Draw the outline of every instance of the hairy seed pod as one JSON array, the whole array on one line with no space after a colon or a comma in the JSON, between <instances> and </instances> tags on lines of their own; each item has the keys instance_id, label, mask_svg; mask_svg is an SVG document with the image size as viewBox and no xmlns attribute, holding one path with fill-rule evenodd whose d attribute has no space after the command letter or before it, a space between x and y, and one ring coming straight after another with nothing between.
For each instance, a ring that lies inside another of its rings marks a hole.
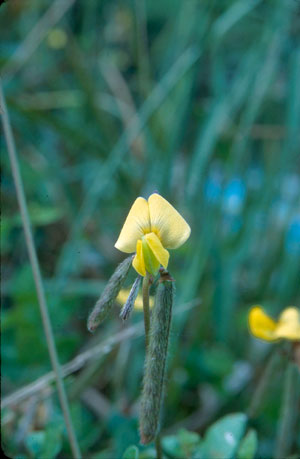
<instances>
[{"instance_id":1,"label":"hairy seed pod","mask_svg":"<svg viewBox=\"0 0 300 459\"><path fill-rule=\"evenodd\" d=\"M126 258L123 262L119 264L115 271L109 280L101 296L95 305L93 309L88 318L87 327L90 332L93 332L105 318L112 306L117 296L123 285L129 271L132 262L133 256L131 256Z\"/></svg>"},{"instance_id":2,"label":"hairy seed pod","mask_svg":"<svg viewBox=\"0 0 300 459\"><path fill-rule=\"evenodd\" d=\"M124 321L128 319L134 307L135 301L137 297L139 290L141 282L141 276L138 276L135 280L132 286L128 297L120 313L120 316L122 319Z\"/></svg>"},{"instance_id":3,"label":"hairy seed pod","mask_svg":"<svg viewBox=\"0 0 300 459\"><path fill-rule=\"evenodd\" d=\"M161 280L156 291L155 304L151 321L150 334L150 338L146 356L140 412L140 436L142 444L146 444L154 440L157 434L159 424L160 412L163 395L164 379L168 346L172 310L174 291L174 282L169 280Z\"/></svg>"}]
</instances>

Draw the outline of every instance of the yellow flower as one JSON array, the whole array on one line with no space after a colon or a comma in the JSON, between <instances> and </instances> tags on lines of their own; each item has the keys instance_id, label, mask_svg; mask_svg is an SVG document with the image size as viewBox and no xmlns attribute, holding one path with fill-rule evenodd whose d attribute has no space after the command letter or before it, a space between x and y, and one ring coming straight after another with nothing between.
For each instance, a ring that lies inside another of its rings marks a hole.
<instances>
[{"instance_id":1,"label":"yellow flower","mask_svg":"<svg viewBox=\"0 0 300 459\"><path fill-rule=\"evenodd\" d=\"M249 327L252 334L257 337L267 341L275 341L279 339L286 339L294 341L300 340L300 310L294 307L288 307L281 313L277 322L272 319L264 312L260 306L254 306L249 313Z\"/></svg>"},{"instance_id":2,"label":"yellow flower","mask_svg":"<svg viewBox=\"0 0 300 459\"><path fill-rule=\"evenodd\" d=\"M116 299L120 306L123 306L126 302L130 292L130 289L122 289L119 293ZM137 310L143 310L143 302L142 295L139 293L135 301L134 308ZM149 304L150 308L152 308L154 304L154 297L152 296L150 296L149 300Z\"/></svg>"},{"instance_id":3,"label":"yellow flower","mask_svg":"<svg viewBox=\"0 0 300 459\"><path fill-rule=\"evenodd\" d=\"M63 29L59 28L54 28L50 30L48 35L47 40L49 47L56 49L60 49L65 47L67 43L68 37L67 39L67 35Z\"/></svg>"},{"instance_id":4,"label":"yellow flower","mask_svg":"<svg viewBox=\"0 0 300 459\"><path fill-rule=\"evenodd\" d=\"M136 253L132 263L134 268L141 276L145 276L147 271L155 276L161 264L166 269L169 261L169 252L165 249L174 249L179 247L188 239L191 230L187 223L171 204L158 194L154 193L149 197L148 201L141 197L136 199L130 210L115 246L119 250L126 253Z\"/></svg>"}]
</instances>

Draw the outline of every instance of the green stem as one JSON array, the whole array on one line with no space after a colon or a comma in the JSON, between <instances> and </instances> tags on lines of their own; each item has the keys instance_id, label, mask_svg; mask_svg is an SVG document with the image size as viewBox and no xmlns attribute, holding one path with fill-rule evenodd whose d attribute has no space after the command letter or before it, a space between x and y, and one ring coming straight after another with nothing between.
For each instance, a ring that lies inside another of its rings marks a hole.
<instances>
[{"instance_id":1,"label":"green stem","mask_svg":"<svg viewBox=\"0 0 300 459\"><path fill-rule=\"evenodd\" d=\"M275 372L276 366L278 365L279 357L278 352L275 350L269 357L267 361L263 372L259 380L258 384L254 393L247 413L249 418L254 418L262 407L265 397L267 391L272 377Z\"/></svg>"},{"instance_id":2,"label":"green stem","mask_svg":"<svg viewBox=\"0 0 300 459\"><path fill-rule=\"evenodd\" d=\"M147 272L144 278L143 277L142 292L143 303L144 319L145 335L146 351L148 348L149 341L150 319L149 296L150 284L150 274Z\"/></svg>"},{"instance_id":3,"label":"green stem","mask_svg":"<svg viewBox=\"0 0 300 459\"><path fill-rule=\"evenodd\" d=\"M73 458L81 458L81 455L76 436L73 426L68 402L63 381L60 364L58 358L52 327L49 315L43 283L32 232L23 183L22 179L13 135L2 88L1 79L0 82L0 104L3 126L4 135L6 140L8 152L12 170L13 178L16 189L17 198L20 210L27 248L32 269L44 331L49 354L56 381L59 399L63 413Z\"/></svg>"},{"instance_id":4,"label":"green stem","mask_svg":"<svg viewBox=\"0 0 300 459\"><path fill-rule=\"evenodd\" d=\"M163 458L162 451L161 443L160 434L158 433L155 439L156 456L156 459L161 459Z\"/></svg>"},{"instance_id":5,"label":"green stem","mask_svg":"<svg viewBox=\"0 0 300 459\"><path fill-rule=\"evenodd\" d=\"M279 459L288 456L293 442L293 435L295 432L295 428L299 398L299 388L300 384L299 377L299 370L293 362L289 362L286 370L282 404L277 437L274 458Z\"/></svg>"}]
</instances>

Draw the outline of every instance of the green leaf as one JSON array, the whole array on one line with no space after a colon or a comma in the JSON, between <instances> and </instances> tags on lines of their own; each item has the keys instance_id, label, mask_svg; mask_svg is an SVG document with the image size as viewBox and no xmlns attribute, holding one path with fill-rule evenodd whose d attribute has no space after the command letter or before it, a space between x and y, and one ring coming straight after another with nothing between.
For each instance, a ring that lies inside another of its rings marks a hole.
<instances>
[{"instance_id":1,"label":"green leaf","mask_svg":"<svg viewBox=\"0 0 300 459\"><path fill-rule=\"evenodd\" d=\"M185 429L181 429L178 433L178 438L181 445L190 446L197 444L200 442L200 438L199 434L195 433L196 432L191 432Z\"/></svg>"},{"instance_id":2,"label":"green leaf","mask_svg":"<svg viewBox=\"0 0 300 459\"><path fill-rule=\"evenodd\" d=\"M36 458L41 457L41 453L43 449L45 443L45 439L46 435L44 431L35 431L28 434L25 439L25 443L26 447L33 458Z\"/></svg>"},{"instance_id":3,"label":"green leaf","mask_svg":"<svg viewBox=\"0 0 300 459\"><path fill-rule=\"evenodd\" d=\"M254 458L257 447L257 434L255 430L254 429L250 429L242 440L237 453L237 458L240 459L252 459Z\"/></svg>"},{"instance_id":4,"label":"green leaf","mask_svg":"<svg viewBox=\"0 0 300 459\"><path fill-rule=\"evenodd\" d=\"M200 434L183 429L181 429L178 433L178 438L183 456L187 458L192 457L193 457L196 449L200 444L201 439L199 435Z\"/></svg>"},{"instance_id":5,"label":"green leaf","mask_svg":"<svg viewBox=\"0 0 300 459\"><path fill-rule=\"evenodd\" d=\"M199 449L201 438L197 433L193 432L183 429L181 429L176 435L172 435L162 438L162 444L165 451L175 458L189 458L194 457L195 450Z\"/></svg>"},{"instance_id":6,"label":"green leaf","mask_svg":"<svg viewBox=\"0 0 300 459\"><path fill-rule=\"evenodd\" d=\"M54 459L62 449L63 439L63 424L57 423L48 426L45 433L45 439L43 448L40 456L49 459Z\"/></svg>"},{"instance_id":7,"label":"green leaf","mask_svg":"<svg viewBox=\"0 0 300 459\"><path fill-rule=\"evenodd\" d=\"M242 413L237 413L235 414L227 415L219 420L210 427L206 433L203 444L203 456L212 459L228 459L233 457L240 441L245 431L247 419L246 415Z\"/></svg>"},{"instance_id":8,"label":"green leaf","mask_svg":"<svg viewBox=\"0 0 300 459\"><path fill-rule=\"evenodd\" d=\"M62 218L63 214L62 210L57 207L46 207L36 204L31 204L29 207L29 214L32 225L41 226L52 224ZM18 225L22 225L22 220L20 215L15 215L13 218L15 223Z\"/></svg>"},{"instance_id":9,"label":"green leaf","mask_svg":"<svg viewBox=\"0 0 300 459\"><path fill-rule=\"evenodd\" d=\"M180 445L178 437L175 435L172 435L164 437L163 436L162 441L163 449L168 453L176 458L180 456L178 456L180 449Z\"/></svg>"},{"instance_id":10,"label":"green leaf","mask_svg":"<svg viewBox=\"0 0 300 459\"><path fill-rule=\"evenodd\" d=\"M137 447L138 446L132 445L128 447L124 453L122 459L139 459L139 451Z\"/></svg>"},{"instance_id":11,"label":"green leaf","mask_svg":"<svg viewBox=\"0 0 300 459\"><path fill-rule=\"evenodd\" d=\"M139 459L157 459L156 449L152 446L150 448L149 446L146 450L140 451L139 455Z\"/></svg>"}]
</instances>

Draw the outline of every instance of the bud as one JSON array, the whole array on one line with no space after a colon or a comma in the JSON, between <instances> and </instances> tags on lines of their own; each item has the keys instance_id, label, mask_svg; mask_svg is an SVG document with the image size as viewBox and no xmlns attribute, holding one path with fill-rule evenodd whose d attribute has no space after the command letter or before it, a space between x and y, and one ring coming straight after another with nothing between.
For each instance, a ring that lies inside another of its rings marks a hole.
<instances>
[{"instance_id":1,"label":"bud","mask_svg":"<svg viewBox=\"0 0 300 459\"><path fill-rule=\"evenodd\" d=\"M129 256L121 263L120 263L111 277L101 296L94 307L88 318L87 327L90 332L93 332L105 318L112 306L118 294L121 289L128 274L132 262L133 256Z\"/></svg>"},{"instance_id":2,"label":"bud","mask_svg":"<svg viewBox=\"0 0 300 459\"><path fill-rule=\"evenodd\" d=\"M154 440L157 434L159 424L160 412L163 395L164 379L169 338L171 319L174 291L174 282L170 280L165 280L162 276L156 292L155 303L150 329L149 344L146 356L140 414L140 435L142 444L146 444Z\"/></svg>"},{"instance_id":3,"label":"bud","mask_svg":"<svg viewBox=\"0 0 300 459\"><path fill-rule=\"evenodd\" d=\"M122 319L124 321L128 319L134 307L135 301L137 297L139 290L141 282L141 276L138 276L135 280L132 286L128 297L121 311L120 316Z\"/></svg>"}]
</instances>

